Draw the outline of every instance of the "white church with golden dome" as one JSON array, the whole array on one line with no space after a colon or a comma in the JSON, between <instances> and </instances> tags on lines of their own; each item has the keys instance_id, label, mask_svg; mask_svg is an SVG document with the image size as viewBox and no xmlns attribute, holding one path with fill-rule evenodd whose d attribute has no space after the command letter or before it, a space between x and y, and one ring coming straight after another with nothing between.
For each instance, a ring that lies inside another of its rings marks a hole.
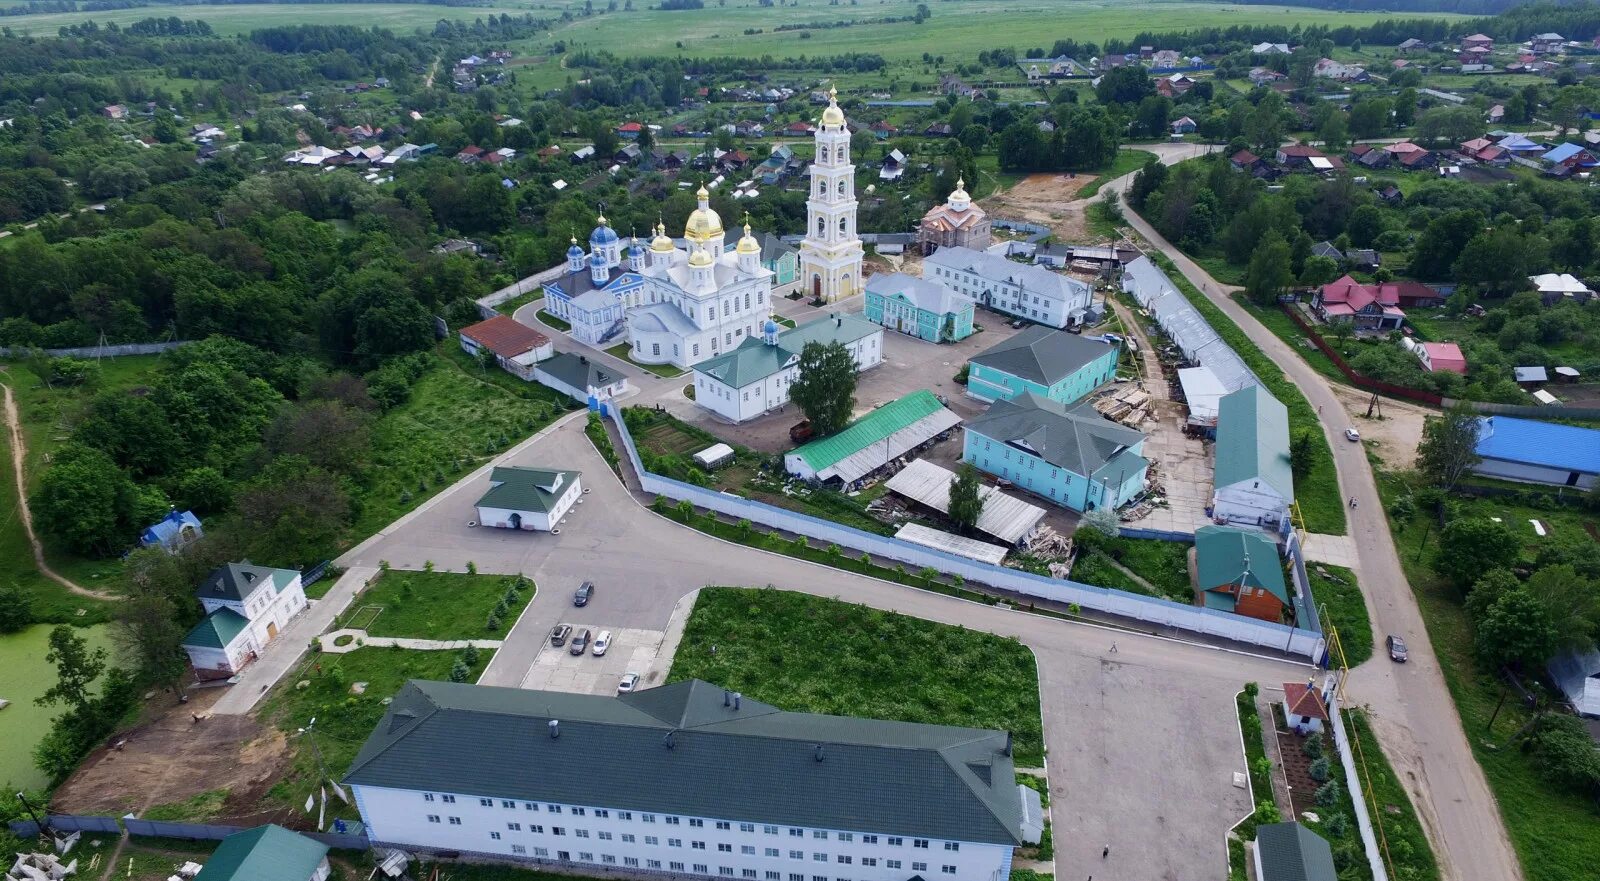
<instances>
[{"instance_id":1,"label":"white church with golden dome","mask_svg":"<svg viewBox=\"0 0 1600 881\"><path fill-rule=\"evenodd\" d=\"M855 168L850 159L850 131L843 112L837 103L836 89L830 89L828 106L822 114L815 137L815 159L810 168L811 182L807 204L808 220L807 232L800 248L800 278L802 290L814 299L830 303L856 295L865 288L862 274L864 249L856 228L858 202L855 195Z\"/></svg>"},{"instance_id":2,"label":"white church with golden dome","mask_svg":"<svg viewBox=\"0 0 1600 881\"><path fill-rule=\"evenodd\" d=\"M738 347L746 338L758 336L772 308L773 273L761 264L761 246L747 224L733 251L725 251L725 231L719 214L709 206L709 192L702 186L697 193L698 205L687 220L683 247L678 247L659 223L649 247L632 238L624 256L621 241L602 215L590 238L590 251L586 256L574 239L565 273L545 285L548 312L571 323L574 339L598 347L625 334L634 361L641 363L674 365L685 368Z\"/></svg>"}]
</instances>

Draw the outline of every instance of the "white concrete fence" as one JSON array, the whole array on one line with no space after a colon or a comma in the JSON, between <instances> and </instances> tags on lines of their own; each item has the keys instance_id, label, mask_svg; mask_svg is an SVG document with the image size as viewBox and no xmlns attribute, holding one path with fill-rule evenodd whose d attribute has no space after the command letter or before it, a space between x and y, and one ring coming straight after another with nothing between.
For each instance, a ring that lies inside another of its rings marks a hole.
<instances>
[{"instance_id":1,"label":"white concrete fence","mask_svg":"<svg viewBox=\"0 0 1600 881\"><path fill-rule=\"evenodd\" d=\"M159 354L187 345L193 341L184 340L150 343L134 343L111 345L65 348L43 349L44 354L53 357L69 357L88 358ZM0 346L0 357L27 357L33 350L29 347L23 346L9 347Z\"/></svg>"},{"instance_id":2,"label":"white concrete fence","mask_svg":"<svg viewBox=\"0 0 1600 881\"><path fill-rule=\"evenodd\" d=\"M1319 633L1242 616L1116 590L1061 580L986 563L853 528L718 491L656 475L644 469L624 419L615 403L608 400L602 409L616 427L626 453L644 491L726 515L919 568L927 568L1020 595L1090 609L1151 624L1230 640L1315 660L1322 657L1324 642Z\"/></svg>"},{"instance_id":3,"label":"white concrete fence","mask_svg":"<svg viewBox=\"0 0 1600 881\"><path fill-rule=\"evenodd\" d=\"M1334 741L1348 785L1357 824L1367 859L1370 865L1374 881L1389 881L1386 865L1382 857L1372 820L1367 805L1349 737L1344 727L1336 688L1332 692L1328 701Z\"/></svg>"}]
</instances>

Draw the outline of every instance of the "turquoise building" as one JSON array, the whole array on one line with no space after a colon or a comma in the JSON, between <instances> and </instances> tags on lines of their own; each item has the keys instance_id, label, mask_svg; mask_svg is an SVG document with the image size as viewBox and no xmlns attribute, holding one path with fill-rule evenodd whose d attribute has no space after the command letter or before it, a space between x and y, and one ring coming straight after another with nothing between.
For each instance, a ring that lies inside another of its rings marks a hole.
<instances>
[{"instance_id":1,"label":"turquoise building","mask_svg":"<svg viewBox=\"0 0 1600 881\"><path fill-rule=\"evenodd\" d=\"M984 415L965 423L963 459L980 470L1057 504L1080 512L1101 507L1119 508L1143 491L1149 462L1141 455L1145 436L1138 431L1107 420L1087 404L1067 405L1027 392L1013 400L997 400Z\"/></svg>"},{"instance_id":2,"label":"turquoise building","mask_svg":"<svg viewBox=\"0 0 1600 881\"><path fill-rule=\"evenodd\" d=\"M773 285L776 293L782 293L781 289L796 284L799 279L799 251L770 233L763 233L756 237L761 247L759 262L762 267L774 273ZM736 228L725 233L725 248L734 249L742 232Z\"/></svg>"},{"instance_id":3,"label":"turquoise building","mask_svg":"<svg viewBox=\"0 0 1600 881\"><path fill-rule=\"evenodd\" d=\"M953 342L972 335L975 301L943 286L901 273L872 275L865 290L865 317L873 323L932 342Z\"/></svg>"},{"instance_id":4,"label":"turquoise building","mask_svg":"<svg viewBox=\"0 0 1600 881\"><path fill-rule=\"evenodd\" d=\"M1120 351L1117 345L1042 326L1033 326L969 359L968 390L969 395L985 401L1012 400L1027 392L1062 404L1075 402L1114 378Z\"/></svg>"}]
</instances>

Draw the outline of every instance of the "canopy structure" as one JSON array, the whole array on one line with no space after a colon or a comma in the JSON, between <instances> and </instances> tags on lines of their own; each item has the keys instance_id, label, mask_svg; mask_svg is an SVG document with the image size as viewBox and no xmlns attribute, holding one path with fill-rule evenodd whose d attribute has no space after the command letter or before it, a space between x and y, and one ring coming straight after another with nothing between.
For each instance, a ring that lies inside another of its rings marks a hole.
<instances>
[{"instance_id":1,"label":"canopy structure","mask_svg":"<svg viewBox=\"0 0 1600 881\"><path fill-rule=\"evenodd\" d=\"M977 530L1012 545L1018 545L1032 533L1047 513L1044 509L1007 495L993 487L981 486L979 492L984 504L976 525ZM948 513L950 487L958 475L935 463L920 459L912 462L885 483L889 491L943 513Z\"/></svg>"},{"instance_id":2,"label":"canopy structure","mask_svg":"<svg viewBox=\"0 0 1600 881\"><path fill-rule=\"evenodd\" d=\"M955 554L999 566L1008 552L1006 547L971 539L908 522L896 532L895 538L930 548Z\"/></svg>"}]
</instances>

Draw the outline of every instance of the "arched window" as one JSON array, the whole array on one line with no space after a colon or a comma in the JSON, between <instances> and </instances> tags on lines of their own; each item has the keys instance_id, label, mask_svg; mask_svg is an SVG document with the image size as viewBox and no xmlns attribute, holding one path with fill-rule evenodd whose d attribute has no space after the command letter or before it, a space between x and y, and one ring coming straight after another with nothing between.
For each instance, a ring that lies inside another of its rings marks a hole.
<instances>
[{"instance_id":1,"label":"arched window","mask_svg":"<svg viewBox=\"0 0 1600 881\"><path fill-rule=\"evenodd\" d=\"M817 221L817 235L819 236L823 235L825 231L824 220L823 218L819 217Z\"/></svg>"},{"instance_id":2,"label":"arched window","mask_svg":"<svg viewBox=\"0 0 1600 881\"><path fill-rule=\"evenodd\" d=\"M847 221L847 217L840 217L838 225L840 234L842 235L846 233Z\"/></svg>"},{"instance_id":3,"label":"arched window","mask_svg":"<svg viewBox=\"0 0 1600 881\"><path fill-rule=\"evenodd\" d=\"M843 179L839 179L837 186L837 191L838 195L843 196L845 195L846 187L846 181Z\"/></svg>"}]
</instances>

